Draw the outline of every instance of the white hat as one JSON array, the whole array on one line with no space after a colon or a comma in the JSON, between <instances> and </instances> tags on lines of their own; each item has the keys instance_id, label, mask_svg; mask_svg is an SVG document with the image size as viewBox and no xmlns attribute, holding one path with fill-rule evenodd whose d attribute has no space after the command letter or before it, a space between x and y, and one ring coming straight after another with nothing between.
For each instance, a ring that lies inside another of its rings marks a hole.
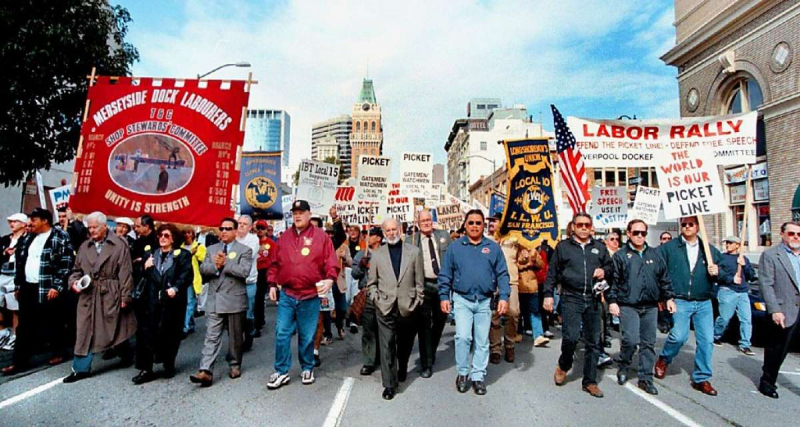
<instances>
[{"instance_id":1,"label":"white hat","mask_svg":"<svg viewBox=\"0 0 800 427\"><path fill-rule=\"evenodd\" d=\"M8 221L17 221L21 222L26 223L29 221L28 216L22 213L17 213L12 215L7 218Z\"/></svg>"},{"instance_id":2,"label":"white hat","mask_svg":"<svg viewBox=\"0 0 800 427\"><path fill-rule=\"evenodd\" d=\"M134 224L132 220L126 217L116 218L116 223L121 224L125 224L129 226L129 227L133 227Z\"/></svg>"}]
</instances>

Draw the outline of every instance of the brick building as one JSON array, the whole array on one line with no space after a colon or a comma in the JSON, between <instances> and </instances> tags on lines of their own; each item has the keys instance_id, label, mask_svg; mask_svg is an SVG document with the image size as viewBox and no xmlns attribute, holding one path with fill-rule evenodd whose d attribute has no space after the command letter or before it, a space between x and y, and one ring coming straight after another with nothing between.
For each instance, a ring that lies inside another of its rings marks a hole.
<instances>
[{"instance_id":1,"label":"brick building","mask_svg":"<svg viewBox=\"0 0 800 427\"><path fill-rule=\"evenodd\" d=\"M758 110L759 114L757 151L758 163L753 167L752 180L753 202L745 206L745 190L744 168L734 166L721 169L728 206L727 212L706 218L710 240L717 245L725 235L737 234L745 209L749 210L747 239L753 252L759 252L779 239L779 225L794 218L800 218L800 150L796 149L800 138L800 59L797 52L800 47L800 1L690 0L675 0L676 45L661 58L665 63L678 69L681 117L713 116Z\"/></svg>"}]
</instances>

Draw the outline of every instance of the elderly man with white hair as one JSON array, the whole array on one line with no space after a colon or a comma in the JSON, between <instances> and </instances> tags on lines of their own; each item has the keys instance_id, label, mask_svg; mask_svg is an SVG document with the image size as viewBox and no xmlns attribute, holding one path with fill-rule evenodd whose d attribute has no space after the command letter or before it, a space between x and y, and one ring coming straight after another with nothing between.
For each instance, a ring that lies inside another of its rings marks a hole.
<instances>
[{"instance_id":1,"label":"elderly man with white hair","mask_svg":"<svg viewBox=\"0 0 800 427\"><path fill-rule=\"evenodd\" d=\"M387 244L374 250L370 264L367 283L369 297L374 304L377 312L380 362L384 391L382 395L386 401L394 398L399 382L406 381L407 367L415 336L417 323L414 316L416 308L424 303L424 286L425 276L422 251L412 244L403 242L400 238L400 227L397 220L391 218L383 221L382 228Z\"/></svg>"},{"instance_id":2,"label":"elderly man with white hair","mask_svg":"<svg viewBox=\"0 0 800 427\"><path fill-rule=\"evenodd\" d=\"M106 216L100 212L92 212L87 218L90 239L84 242L77 250L77 256L72 273L68 281L70 290L80 295L77 316L77 335L74 351L75 356L72 365L73 373L64 379L64 383L71 383L90 377L93 354L113 348L122 359L122 366L129 366L133 359L133 352L128 340L136 332L136 321L133 312L130 308L133 285L130 250L128 244L115 234L109 233Z\"/></svg>"}]
</instances>

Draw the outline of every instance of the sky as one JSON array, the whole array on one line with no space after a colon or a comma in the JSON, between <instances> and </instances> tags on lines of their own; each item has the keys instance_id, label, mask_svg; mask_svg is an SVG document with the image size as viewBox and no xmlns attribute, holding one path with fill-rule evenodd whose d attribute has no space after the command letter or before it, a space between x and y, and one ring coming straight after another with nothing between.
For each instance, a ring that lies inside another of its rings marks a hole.
<instances>
[{"instance_id":1,"label":"sky","mask_svg":"<svg viewBox=\"0 0 800 427\"><path fill-rule=\"evenodd\" d=\"M173 77L195 77L225 63L247 61L252 68L230 68L214 73L213 78L246 79L250 70L259 82L253 89L249 107L287 110L292 120L290 161L293 171L301 159L311 157L311 124L351 112L364 77L371 78L384 115L384 154L395 158L405 151L433 152L436 163L447 163L444 147L454 120L466 117L466 105L471 97L498 97L505 106L524 104L535 121L542 120L546 130L554 129L549 104L555 104L565 117L613 118L624 115L642 118L671 118L679 116L677 70L658 59L675 44L673 1L598 0L458 1L450 0L364 1L126 0L114 2L127 8L133 18L127 39L139 50L141 58L133 67L134 76Z\"/></svg>"}]
</instances>

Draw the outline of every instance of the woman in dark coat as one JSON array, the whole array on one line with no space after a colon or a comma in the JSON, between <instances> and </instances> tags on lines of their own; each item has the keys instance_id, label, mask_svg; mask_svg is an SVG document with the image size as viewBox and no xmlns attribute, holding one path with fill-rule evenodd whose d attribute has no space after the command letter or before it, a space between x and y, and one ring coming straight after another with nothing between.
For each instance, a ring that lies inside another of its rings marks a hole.
<instances>
[{"instance_id":1,"label":"woman in dark coat","mask_svg":"<svg viewBox=\"0 0 800 427\"><path fill-rule=\"evenodd\" d=\"M159 247L144 254L144 270L141 282L141 295L136 302L135 307L138 325L136 337L136 368L141 372L131 380L136 384L142 384L156 379L153 369L153 363L163 363L164 371L163 378L172 378L175 374L175 361L181 341L187 303L187 290L193 283L192 255L188 250L180 248L182 235L174 224L161 224L156 231Z\"/></svg>"}]
</instances>

